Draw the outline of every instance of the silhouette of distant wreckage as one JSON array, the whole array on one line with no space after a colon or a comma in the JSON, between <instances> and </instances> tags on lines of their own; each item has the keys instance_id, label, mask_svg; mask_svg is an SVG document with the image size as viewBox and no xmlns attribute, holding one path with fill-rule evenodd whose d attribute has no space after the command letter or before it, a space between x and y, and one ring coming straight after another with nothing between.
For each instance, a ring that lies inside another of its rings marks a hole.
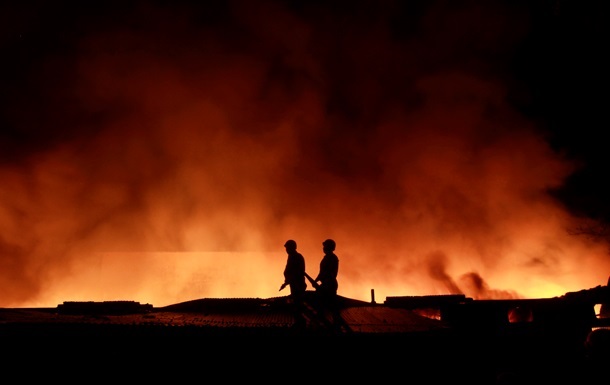
<instances>
[{"instance_id":1,"label":"silhouette of distant wreckage","mask_svg":"<svg viewBox=\"0 0 610 385\"><path fill-rule=\"evenodd\" d=\"M148 313L153 310L153 305L149 304L140 304L139 302L131 301L107 301L99 302L89 301L85 302L73 301L65 301L64 303L57 306L57 310L58 314L74 315L79 314L91 314L89 315L100 314L117 315Z\"/></svg>"},{"instance_id":2,"label":"silhouette of distant wreckage","mask_svg":"<svg viewBox=\"0 0 610 385\"><path fill-rule=\"evenodd\" d=\"M598 286L594 288L568 293L560 297L533 299L497 299L479 300L460 295L388 296L382 305L375 302L373 290L371 302L337 296L342 328L337 328L328 313L318 307L315 291L306 291L304 314L308 322L304 330L295 330L289 296L266 298L205 298L159 307L134 301L66 301L54 308L0 308L0 336L38 335L45 336L96 335L177 335L194 336L198 334L208 335L212 333L249 335L274 333L281 336L302 333L326 335L335 334L354 336L368 336L445 335L456 332L490 336L541 335L584 342L590 332L597 329L610 329L610 290L608 286Z\"/></svg>"}]
</instances>

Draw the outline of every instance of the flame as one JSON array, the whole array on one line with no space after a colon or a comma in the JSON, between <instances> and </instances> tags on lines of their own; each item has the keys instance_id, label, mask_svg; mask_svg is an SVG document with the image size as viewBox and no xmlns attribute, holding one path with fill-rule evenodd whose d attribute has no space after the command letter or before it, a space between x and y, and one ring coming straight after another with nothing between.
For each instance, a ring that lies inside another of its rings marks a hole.
<instances>
[{"instance_id":1,"label":"flame","mask_svg":"<svg viewBox=\"0 0 610 385\"><path fill-rule=\"evenodd\" d=\"M508 57L525 32L500 19L481 35L464 13L459 31L439 29L429 16L414 26L420 39L394 39L382 13L363 28L359 17L341 26L333 19L315 21L270 1L261 13L235 7L226 26L197 21L187 12L145 8L140 29L128 24L93 25L73 41L71 52L46 57L28 73L45 99L36 103L16 100L11 118L17 128L36 137L0 162L0 307L54 306L66 300L132 300L161 306L203 297L277 297L286 258L283 246L286 239L296 239L310 275L317 274L324 239L334 238L340 262L339 295L370 301L372 288L379 302L387 296L464 293L477 298L551 297L606 282L610 268L607 243L569 232L583 223L548 192L560 188L579 166L551 147L542 129L522 115L507 101L510 83L483 58L473 54L469 64L459 61L460 36ZM48 80L60 76L61 85Z\"/></svg>"}]
</instances>

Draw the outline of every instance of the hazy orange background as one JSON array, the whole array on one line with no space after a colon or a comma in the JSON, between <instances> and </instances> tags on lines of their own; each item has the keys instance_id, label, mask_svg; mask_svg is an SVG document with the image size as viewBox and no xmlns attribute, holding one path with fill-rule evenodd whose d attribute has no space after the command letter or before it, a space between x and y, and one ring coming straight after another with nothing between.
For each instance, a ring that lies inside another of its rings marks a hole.
<instances>
[{"instance_id":1,"label":"hazy orange background","mask_svg":"<svg viewBox=\"0 0 610 385\"><path fill-rule=\"evenodd\" d=\"M0 167L0 307L43 307L76 300L132 300L159 306L205 297L271 297L289 294L278 291L286 258L283 243L294 238L312 276L317 274L324 238L334 238L340 262L339 295L370 301L372 288L379 303L387 296L464 293L475 298L548 297L605 284L610 274L609 244L572 232L589 221L570 214L548 191L560 187L578 165L550 146L543 128L516 111L507 100L520 88L503 65L528 28L527 19L496 5L467 11L432 7L411 21L412 34L398 40L388 26L392 8L349 14L297 13L276 2L240 2L226 23L198 22L188 8L140 7L135 20L124 17L114 23L84 27L69 53L46 56L33 71L32 82L40 82L40 94L30 96L46 103L32 112L23 98L11 117L53 138Z\"/></svg>"}]
</instances>

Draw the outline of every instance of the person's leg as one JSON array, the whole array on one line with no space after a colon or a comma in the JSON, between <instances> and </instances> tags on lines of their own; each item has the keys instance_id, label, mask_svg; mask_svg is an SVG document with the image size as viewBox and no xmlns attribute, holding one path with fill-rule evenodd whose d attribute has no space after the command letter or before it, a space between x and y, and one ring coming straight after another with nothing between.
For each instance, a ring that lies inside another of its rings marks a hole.
<instances>
[{"instance_id":1,"label":"person's leg","mask_svg":"<svg viewBox=\"0 0 610 385\"><path fill-rule=\"evenodd\" d=\"M297 328L304 328L306 325L306 321L303 312L304 303L303 305L304 295L297 292L292 295L293 304L292 304L294 320L294 326Z\"/></svg>"}]
</instances>

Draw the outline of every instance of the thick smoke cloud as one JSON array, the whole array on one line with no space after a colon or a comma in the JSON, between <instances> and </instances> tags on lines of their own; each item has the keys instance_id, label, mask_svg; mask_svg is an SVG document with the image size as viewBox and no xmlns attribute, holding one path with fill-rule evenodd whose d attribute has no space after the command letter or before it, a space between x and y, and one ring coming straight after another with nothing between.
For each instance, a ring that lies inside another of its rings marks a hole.
<instances>
[{"instance_id":1,"label":"thick smoke cloud","mask_svg":"<svg viewBox=\"0 0 610 385\"><path fill-rule=\"evenodd\" d=\"M440 2L417 6L388 2L330 6L310 2L243 2L168 5L162 2L69 9L65 25L42 37L54 14L67 10L64 3L50 15L17 8L4 43L19 59L19 81L9 86L15 97L3 97L0 178L0 306L54 306L62 301L128 299L162 305L203 297L276 297L285 261L284 240L296 239L311 275L316 275L324 238L335 238L340 262L339 295L368 300L372 288L380 301L386 296L465 293L478 298L553 296L606 282L609 268L607 245L568 232L580 222L551 195L578 166L550 146L544 129L516 109L513 99L526 93L509 66L530 27L525 10L498 1L461 7Z\"/></svg>"}]
</instances>

